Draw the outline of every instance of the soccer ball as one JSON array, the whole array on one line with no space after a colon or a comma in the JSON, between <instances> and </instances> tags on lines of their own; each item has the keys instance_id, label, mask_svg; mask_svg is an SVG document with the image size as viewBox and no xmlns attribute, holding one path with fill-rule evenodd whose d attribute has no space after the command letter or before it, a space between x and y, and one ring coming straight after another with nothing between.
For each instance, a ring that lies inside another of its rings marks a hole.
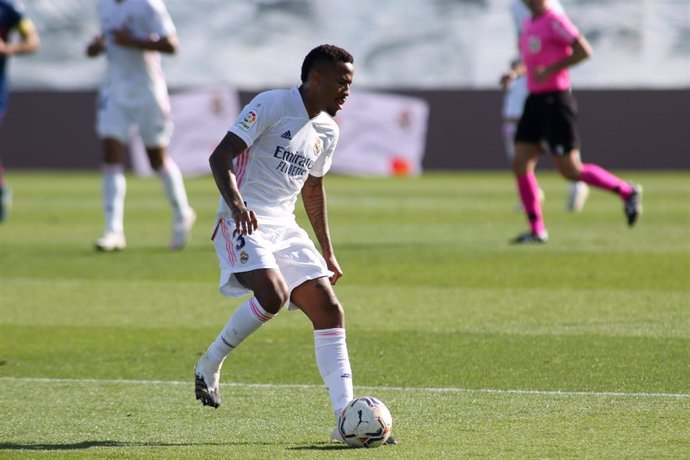
<instances>
[{"instance_id":1,"label":"soccer ball","mask_svg":"<svg viewBox=\"0 0 690 460\"><path fill-rule=\"evenodd\" d=\"M338 429L343 439L349 446L370 448L377 447L385 443L391 433L392 425L392 417L387 407L379 400L373 397L360 397L349 402L341 411L338 422Z\"/></svg>"}]
</instances>

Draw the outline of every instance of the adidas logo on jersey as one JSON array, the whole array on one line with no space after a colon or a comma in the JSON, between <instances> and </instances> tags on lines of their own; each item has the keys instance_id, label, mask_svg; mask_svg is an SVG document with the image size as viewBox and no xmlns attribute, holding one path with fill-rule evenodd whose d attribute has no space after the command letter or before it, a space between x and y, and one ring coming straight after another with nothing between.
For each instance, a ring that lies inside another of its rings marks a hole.
<instances>
[{"instance_id":1,"label":"adidas logo on jersey","mask_svg":"<svg viewBox=\"0 0 690 460\"><path fill-rule=\"evenodd\" d=\"M292 138L290 130L288 130L283 133L282 132L281 138L288 139L288 140L292 140Z\"/></svg>"}]
</instances>

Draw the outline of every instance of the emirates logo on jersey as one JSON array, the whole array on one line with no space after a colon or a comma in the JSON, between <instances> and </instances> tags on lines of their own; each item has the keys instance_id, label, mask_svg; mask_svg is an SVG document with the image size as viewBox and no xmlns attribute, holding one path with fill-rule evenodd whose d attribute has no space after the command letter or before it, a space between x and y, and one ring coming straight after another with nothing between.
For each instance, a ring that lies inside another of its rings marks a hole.
<instances>
[{"instance_id":1,"label":"emirates logo on jersey","mask_svg":"<svg viewBox=\"0 0 690 460\"><path fill-rule=\"evenodd\" d=\"M276 170L285 173L290 176L297 177L302 177L314 166L314 160L311 159L298 152L292 152L281 146L277 146L273 156L281 161L276 165Z\"/></svg>"}]
</instances>

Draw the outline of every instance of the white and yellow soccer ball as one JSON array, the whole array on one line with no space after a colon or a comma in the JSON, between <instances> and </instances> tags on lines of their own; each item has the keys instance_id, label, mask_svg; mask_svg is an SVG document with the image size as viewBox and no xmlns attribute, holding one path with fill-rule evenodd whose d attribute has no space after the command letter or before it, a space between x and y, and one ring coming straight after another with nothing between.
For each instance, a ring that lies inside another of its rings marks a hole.
<instances>
[{"instance_id":1,"label":"white and yellow soccer ball","mask_svg":"<svg viewBox=\"0 0 690 460\"><path fill-rule=\"evenodd\" d=\"M338 422L338 429L344 441L350 446L371 448L380 446L385 443L390 436L393 422L392 417L387 407L379 400L373 397L368 396L357 398L349 402L341 411Z\"/></svg>"}]
</instances>

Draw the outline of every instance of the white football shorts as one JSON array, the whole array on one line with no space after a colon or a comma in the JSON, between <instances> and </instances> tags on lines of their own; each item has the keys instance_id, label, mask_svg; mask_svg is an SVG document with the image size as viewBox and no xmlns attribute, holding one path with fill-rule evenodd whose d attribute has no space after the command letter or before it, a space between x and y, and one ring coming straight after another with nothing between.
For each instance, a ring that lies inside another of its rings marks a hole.
<instances>
[{"instance_id":1,"label":"white football shorts","mask_svg":"<svg viewBox=\"0 0 690 460\"><path fill-rule=\"evenodd\" d=\"M240 284L234 274L259 269L278 269L286 282L291 293L293 289L310 280L333 275L322 256L317 250L307 233L294 222L287 225L262 224L250 235L236 235L234 221L230 219L220 219L213 233L212 238L220 266L220 275L219 290L222 295L230 297L240 297L252 292ZM288 309L292 310L298 308L289 301Z\"/></svg>"},{"instance_id":2,"label":"white football shorts","mask_svg":"<svg viewBox=\"0 0 690 460\"><path fill-rule=\"evenodd\" d=\"M96 126L96 132L100 138L114 138L126 144L129 142L131 126L136 125L145 147L166 147L169 143L173 129L173 124L169 108L167 97L162 100L157 99L155 95L149 92L142 92L141 96L136 98L136 102L128 101L119 101L115 98L109 96L106 91L101 91L98 102Z\"/></svg>"},{"instance_id":3,"label":"white football shorts","mask_svg":"<svg viewBox=\"0 0 690 460\"><path fill-rule=\"evenodd\" d=\"M506 89L503 102L502 115L504 119L519 119L523 112L525 102L528 95L527 80L525 76L521 76L512 81L510 86Z\"/></svg>"}]
</instances>

